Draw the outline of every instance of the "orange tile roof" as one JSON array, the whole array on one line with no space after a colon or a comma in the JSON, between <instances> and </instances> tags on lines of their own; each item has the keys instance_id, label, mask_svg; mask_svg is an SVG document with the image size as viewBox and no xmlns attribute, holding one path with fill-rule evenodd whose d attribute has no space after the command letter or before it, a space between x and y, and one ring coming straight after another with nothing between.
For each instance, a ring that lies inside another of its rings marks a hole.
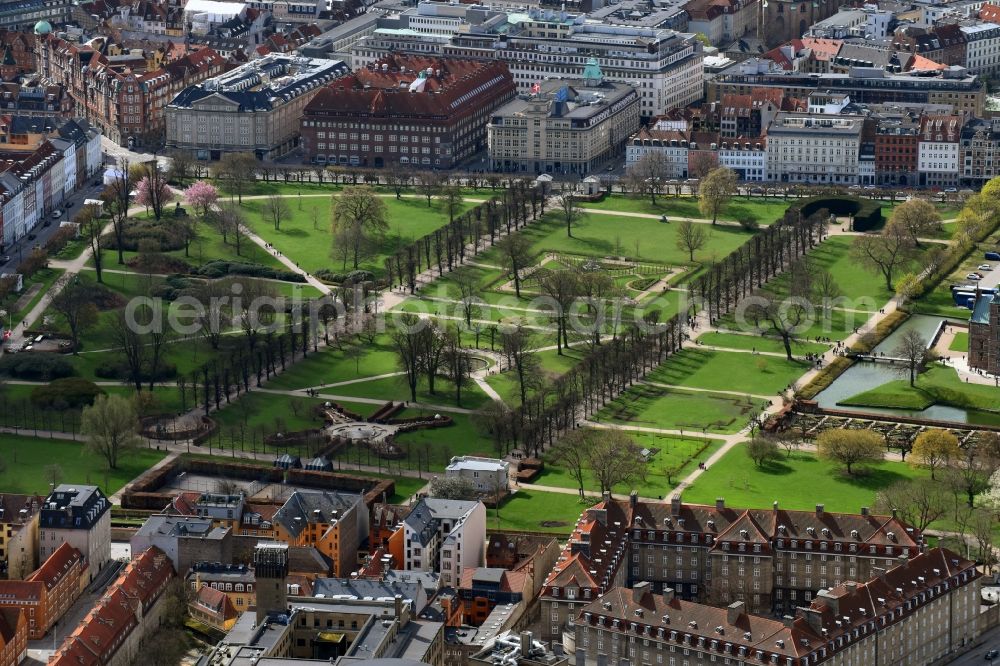
<instances>
[{"instance_id":1,"label":"orange tile roof","mask_svg":"<svg viewBox=\"0 0 1000 666\"><path fill-rule=\"evenodd\" d=\"M83 557L79 550L64 542L49 557L42 565L25 580L33 582L42 582L50 591L76 563L81 561Z\"/></svg>"}]
</instances>

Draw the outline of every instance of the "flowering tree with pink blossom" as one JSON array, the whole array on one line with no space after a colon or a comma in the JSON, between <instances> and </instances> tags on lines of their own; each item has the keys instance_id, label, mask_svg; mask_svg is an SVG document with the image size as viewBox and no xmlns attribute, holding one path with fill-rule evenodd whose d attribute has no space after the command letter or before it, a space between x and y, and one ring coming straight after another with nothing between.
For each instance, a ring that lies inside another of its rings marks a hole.
<instances>
[{"instance_id":1,"label":"flowering tree with pink blossom","mask_svg":"<svg viewBox=\"0 0 1000 666\"><path fill-rule=\"evenodd\" d=\"M175 198L174 193L162 177L147 175L140 179L136 186L136 202L146 207L147 211L151 209L157 220L161 218L164 205Z\"/></svg>"},{"instance_id":2,"label":"flowering tree with pink blossom","mask_svg":"<svg viewBox=\"0 0 1000 666\"><path fill-rule=\"evenodd\" d=\"M194 207L196 212L200 210L202 217L207 217L210 210L217 202L219 198L219 192L215 186L203 180L199 180L184 190L184 197L188 204Z\"/></svg>"}]
</instances>

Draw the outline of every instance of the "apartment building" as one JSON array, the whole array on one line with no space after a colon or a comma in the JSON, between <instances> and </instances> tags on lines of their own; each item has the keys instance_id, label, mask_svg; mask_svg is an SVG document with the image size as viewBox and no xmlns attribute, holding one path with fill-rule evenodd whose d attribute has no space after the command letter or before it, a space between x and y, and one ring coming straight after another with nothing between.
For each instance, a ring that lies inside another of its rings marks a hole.
<instances>
[{"instance_id":1,"label":"apartment building","mask_svg":"<svg viewBox=\"0 0 1000 666\"><path fill-rule=\"evenodd\" d=\"M132 552L143 552L154 547L167 555L176 571L183 575L197 562L233 562L233 547L232 530L227 527L216 527L211 519L182 516L153 515L149 517L130 539Z\"/></svg>"},{"instance_id":2,"label":"apartment building","mask_svg":"<svg viewBox=\"0 0 1000 666\"><path fill-rule=\"evenodd\" d=\"M585 68L581 79L552 79L542 82L530 96L520 97L494 111L487 129L490 161L494 171L540 174L545 173L587 175L599 170L606 164L623 153L626 142L640 127L640 100L638 92L629 85L607 82L595 60L591 59Z\"/></svg>"},{"instance_id":3,"label":"apartment building","mask_svg":"<svg viewBox=\"0 0 1000 666\"><path fill-rule=\"evenodd\" d=\"M0 582L0 608L22 609L26 613L29 638L33 640L42 639L49 630L70 608L81 592L81 578L85 578L87 566L81 552L71 545L64 543L48 556L41 566L23 581L8 580Z\"/></svg>"},{"instance_id":4,"label":"apartment building","mask_svg":"<svg viewBox=\"0 0 1000 666\"><path fill-rule=\"evenodd\" d=\"M688 178L689 146L688 132L681 130L658 129L643 127L635 134L630 137L626 145L626 168L630 167L639 162L646 154L655 153L661 155L665 173L668 179L684 179Z\"/></svg>"},{"instance_id":5,"label":"apartment building","mask_svg":"<svg viewBox=\"0 0 1000 666\"><path fill-rule=\"evenodd\" d=\"M692 0L683 6L689 17L687 30L693 33L705 34L712 45L721 46L742 38L749 33L756 31L760 9L759 0Z\"/></svg>"},{"instance_id":6,"label":"apartment building","mask_svg":"<svg viewBox=\"0 0 1000 666\"><path fill-rule=\"evenodd\" d=\"M646 580L658 590L672 590L680 597L719 605L741 600L754 613L783 612L811 599L815 590L851 579L867 579L876 568L885 568L919 553L923 545L919 534L893 516L874 516L864 507L860 514L830 513L818 504L814 512L782 510L776 503L771 510L733 509L720 499L714 506L686 504L676 495L667 502L639 502L634 495L627 501L605 500L582 515L559 560L545 582L542 597L545 637L552 638L567 630L580 608L611 588Z\"/></svg>"},{"instance_id":7,"label":"apartment building","mask_svg":"<svg viewBox=\"0 0 1000 666\"><path fill-rule=\"evenodd\" d=\"M767 129L768 176L773 180L792 183L797 182L840 184L859 184L858 165L865 117L844 115L830 116L820 114L778 113Z\"/></svg>"},{"instance_id":8,"label":"apartment building","mask_svg":"<svg viewBox=\"0 0 1000 666\"><path fill-rule=\"evenodd\" d=\"M983 76L992 77L1000 70L1000 27L997 23L984 22L971 25L961 25L960 29L966 42L966 60L964 64L972 73Z\"/></svg>"},{"instance_id":9,"label":"apartment building","mask_svg":"<svg viewBox=\"0 0 1000 666\"><path fill-rule=\"evenodd\" d=\"M874 147L875 153L875 171L878 185L915 186L918 182L919 138L920 132L920 116L914 112L880 116L876 121Z\"/></svg>"},{"instance_id":10,"label":"apartment building","mask_svg":"<svg viewBox=\"0 0 1000 666\"><path fill-rule=\"evenodd\" d=\"M516 88L505 63L392 54L339 78L318 92L304 110L301 122L302 150L306 162L379 168L395 164L414 165L421 168L450 169L486 148L486 126L492 112L515 97Z\"/></svg>"},{"instance_id":11,"label":"apartment building","mask_svg":"<svg viewBox=\"0 0 1000 666\"><path fill-rule=\"evenodd\" d=\"M39 559L47 558L65 543L71 545L83 554L91 583L110 559L111 524L111 503L97 486L73 486L62 484L55 488L45 500L40 513Z\"/></svg>"},{"instance_id":12,"label":"apartment building","mask_svg":"<svg viewBox=\"0 0 1000 666\"><path fill-rule=\"evenodd\" d=\"M39 547L39 519L41 505L45 498L41 496L12 494L2 494L0 498L0 577L15 580L22 580L37 568Z\"/></svg>"},{"instance_id":13,"label":"apartment building","mask_svg":"<svg viewBox=\"0 0 1000 666\"><path fill-rule=\"evenodd\" d=\"M982 630L979 620L980 576L973 563L945 549L937 548L897 564L861 583L850 581L819 591L813 601L778 620L750 613L742 600L721 608L682 600L672 591L655 595L650 584L642 581L629 588L615 587L583 607L574 626L574 636L568 643L575 653L576 664L633 663L687 664L691 666L721 662L805 666L813 664L884 666L891 664L926 665L936 663L975 640Z\"/></svg>"},{"instance_id":14,"label":"apartment building","mask_svg":"<svg viewBox=\"0 0 1000 666\"><path fill-rule=\"evenodd\" d=\"M281 54L270 54L239 67L221 76L197 82L183 89L166 107L166 146L193 151L199 159L218 159L226 152L251 152L260 160L273 160L286 154L299 146L300 120L306 106L323 86L346 74L348 70L343 61L312 59Z\"/></svg>"},{"instance_id":15,"label":"apartment building","mask_svg":"<svg viewBox=\"0 0 1000 666\"><path fill-rule=\"evenodd\" d=\"M27 645L29 632L27 617L24 610L15 608L0 608L0 666L17 666L27 657Z\"/></svg>"},{"instance_id":16,"label":"apartment building","mask_svg":"<svg viewBox=\"0 0 1000 666\"><path fill-rule=\"evenodd\" d=\"M255 590L255 574L252 568L245 564L233 564L217 562L197 562L191 566L185 580L194 594L201 589L207 587L225 594L236 611L240 613L248 610L254 606L256 601Z\"/></svg>"},{"instance_id":17,"label":"apartment building","mask_svg":"<svg viewBox=\"0 0 1000 666\"><path fill-rule=\"evenodd\" d=\"M509 484L510 464L504 460L473 456L453 456L445 470L446 478L459 478L465 480L479 493L494 495L498 493L507 494Z\"/></svg>"},{"instance_id":18,"label":"apartment building","mask_svg":"<svg viewBox=\"0 0 1000 666\"><path fill-rule=\"evenodd\" d=\"M406 570L439 572L442 585L455 587L461 582L464 568L482 566L486 531L486 509L481 502L424 498L419 501L403 522L403 540L404 554L402 562Z\"/></svg>"},{"instance_id":19,"label":"apartment building","mask_svg":"<svg viewBox=\"0 0 1000 666\"><path fill-rule=\"evenodd\" d=\"M920 123L920 133L918 139L918 174L921 187L951 187L957 185L963 165L960 159L960 144L966 119L964 115L941 115L929 114L922 117Z\"/></svg>"},{"instance_id":20,"label":"apartment building","mask_svg":"<svg viewBox=\"0 0 1000 666\"><path fill-rule=\"evenodd\" d=\"M993 120L971 119L962 127L959 151L961 170L960 182L964 186L979 190L988 181L1000 173L1000 123Z\"/></svg>"},{"instance_id":21,"label":"apartment building","mask_svg":"<svg viewBox=\"0 0 1000 666\"><path fill-rule=\"evenodd\" d=\"M291 546L313 546L333 563L332 576L345 577L357 568L359 546L369 537L369 512L362 495L323 491L295 491L274 516L276 539Z\"/></svg>"}]
</instances>

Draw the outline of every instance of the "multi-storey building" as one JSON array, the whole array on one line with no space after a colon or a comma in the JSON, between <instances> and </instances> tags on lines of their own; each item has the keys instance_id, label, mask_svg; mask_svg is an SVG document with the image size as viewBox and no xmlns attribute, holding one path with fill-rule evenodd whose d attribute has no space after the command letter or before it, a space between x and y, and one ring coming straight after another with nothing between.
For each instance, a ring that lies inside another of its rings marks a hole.
<instances>
[{"instance_id":1,"label":"multi-storey building","mask_svg":"<svg viewBox=\"0 0 1000 666\"><path fill-rule=\"evenodd\" d=\"M965 66L974 74L992 77L1000 70L1000 24L984 22L971 25L961 25L960 29L966 42L966 57Z\"/></svg>"},{"instance_id":2,"label":"multi-storey building","mask_svg":"<svg viewBox=\"0 0 1000 666\"><path fill-rule=\"evenodd\" d=\"M857 583L851 580L818 591L813 601L780 620L751 614L742 600L721 608L682 600L672 591L655 595L649 583L637 583L630 589L617 586L586 604L578 615L572 640L564 641L574 651L577 664L627 663L683 663L693 666L724 662L746 664L779 664L783 666L805 666L813 664L883 666L902 664L921 666L937 663L972 643L983 632L979 616L981 576L973 563L945 549L937 548L900 562Z\"/></svg>"},{"instance_id":3,"label":"multi-storey building","mask_svg":"<svg viewBox=\"0 0 1000 666\"><path fill-rule=\"evenodd\" d=\"M174 571L168 557L157 548L150 548L135 557L95 604L49 660L51 666L129 666L142 662L140 647L144 636L158 628L167 605L163 603L168 585L174 578Z\"/></svg>"},{"instance_id":4,"label":"multi-storey building","mask_svg":"<svg viewBox=\"0 0 1000 666\"><path fill-rule=\"evenodd\" d=\"M947 23L925 28L913 25L905 25L897 29L892 37L892 46L894 50L905 51L920 55L932 61L947 65L966 66L966 34L960 28L958 24Z\"/></svg>"},{"instance_id":5,"label":"multi-storey building","mask_svg":"<svg viewBox=\"0 0 1000 666\"><path fill-rule=\"evenodd\" d=\"M260 159L276 159L295 149L299 145L300 119L304 109L321 87L346 74L348 69L342 61L313 59L277 54L272 54L239 67L221 76L191 85L176 96L166 109L166 142L169 147L193 151L199 159L217 159L226 152L250 152Z\"/></svg>"},{"instance_id":6,"label":"multi-storey building","mask_svg":"<svg viewBox=\"0 0 1000 666\"><path fill-rule=\"evenodd\" d=\"M0 608L0 666L17 666L27 657L28 623L25 611L17 608Z\"/></svg>"},{"instance_id":7,"label":"multi-storey building","mask_svg":"<svg viewBox=\"0 0 1000 666\"><path fill-rule=\"evenodd\" d=\"M75 44L52 35L39 39L40 73L46 80L64 87L72 100L74 112L99 128L104 135L120 145L157 147L162 143L165 129L164 109L169 101L183 89L225 71L226 62L216 53L207 47L187 54L154 70L146 70L144 65L138 69L128 62L121 64L86 44Z\"/></svg>"},{"instance_id":8,"label":"multi-storey building","mask_svg":"<svg viewBox=\"0 0 1000 666\"><path fill-rule=\"evenodd\" d=\"M369 512L362 495L323 491L295 491L273 517L277 540L292 546L312 546L333 562L333 576L345 577L357 568L359 546L369 537Z\"/></svg>"},{"instance_id":9,"label":"multi-storey building","mask_svg":"<svg viewBox=\"0 0 1000 666\"><path fill-rule=\"evenodd\" d=\"M507 493L509 484L510 464L504 460L473 456L453 456L445 470L446 477L464 479L479 493L493 495Z\"/></svg>"},{"instance_id":10,"label":"multi-storey building","mask_svg":"<svg viewBox=\"0 0 1000 666\"><path fill-rule=\"evenodd\" d=\"M783 182L803 182L841 184L857 184L859 155L865 120L864 116L779 113L767 129L768 175L770 179Z\"/></svg>"},{"instance_id":11,"label":"multi-storey building","mask_svg":"<svg viewBox=\"0 0 1000 666\"><path fill-rule=\"evenodd\" d=\"M132 552L142 552L153 547L165 553L170 560L175 570L184 575L195 562L232 562L233 558L232 530L227 527L216 527L211 519L205 518L154 515L149 517L130 539Z\"/></svg>"},{"instance_id":12,"label":"multi-storey building","mask_svg":"<svg viewBox=\"0 0 1000 666\"><path fill-rule=\"evenodd\" d=\"M253 569L244 564L225 564L218 562L197 562L191 566L190 572L186 575L186 581L193 592L207 587L225 594L234 608L241 613L253 607L256 601L255 590L255 575Z\"/></svg>"},{"instance_id":13,"label":"multi-storey building","mask_svg":"<svg viewBox=\"0 0 1000 666\"><path fill-rule=\"evenodd\" d=\"M596 62L591 58L584 70L582 79L552 79L542 82L531 96L516 99L493 112L488 128L490 161L494 171L588 175L598 170L611 160L621 155L626 142L640 127L640 102L638 92L629 85L607 82Z\"/></svg>"},{"instance_id":14,"label":"multi-storey building","mask_svg":"<svg viewBox=\"0 0 1000 666\"><path fill-rule=\"evenodd\" d=\"M962 185L979 190L988 181L1000 174L1000 123L994 120L972 119L962 127L959 149L960 171L960 181Z\"/></svg>"},{"instance_id":15,"label":"multi-storey building","mask_svg":"<svg viewBox=\"0 0 1000 666\"><path fill-rule=\"evenodd\" d=\"M521 93L530 93L533 87L547 78L575 77L590 58L595 59L608 81L636 86L640 96L640 115L652 117L697 101L703 97L702 45L690 34L678 33L669 29L590 21L585 16L532 8L526 13L520 11L497 15L465 4L462 29L451 35L434 34L413 28L379 27L355 43L351 51L352 69L359 69L393 52L492 60L499 59L506 63ZM442 4L429 2L420 5L435 6Z\"/></svg>"},{"instance_id":16,"label":"multi-storey building","mask_svg":"<svg viewBox=\"0 0 1000 666\"><path fill-rule=\"evenodd\" d=\"M840 4L832 0L820 0L816 2L802 2L795 0L778 0L764 4L761 22L761 34L757 34L769 49L790 40L801 38L808 30L810 26L838 12Z\"/></svg>"},{"instance_id":17,"label":"multi-storey building","mask_svg":"<svg viewBox=\"0 0 1000 666\"><path fill-rule=\"evenodd\" d=\"M306 162L381 168L393 164L409 164L423 168L450 169L486 148L486 126L492 112L515 96L515 86L505 63L393 54L339 78L319 91L304 110L301 123L302 147Z\"/></svg>"},{"instance_id":18,"label":"multi-storey building","mask_svg":"<svg viewBox=\"0 0 1000 666\"><path fill-rule=\"evenodd\" d=\"M965 115L939 115L929 114L921 117L918 144L918 173L921 187L948 187L957 185L962 166L959 149L963 127L966 121Z\"/></svg>"},{"instance_id":19,"label":"multi-storey building","mask_svg":"<svg viewBox=\"0 0 1000 666\"><path fill-rule=\"evenodd\" d=\"M994 293L984 293L977 296L969 322L969 338L968 361L970 367L975 369L984 371L994 375L1000 375L1000 316L1000 299Z\"/></svg>"},{"instance_id":20,"label":"multi-storey building","mask_svg":"<svg viewBox=\"0 0 1000 666\"><path fill-rule=\"evenodd\" d=\"M27 616L29 637L34 640L44 637L51 627L68 611L81 592L81 578L86 575L87 566L80 551L68 544L63 543L48 557L42 565L23 581L0 581L0 608L23 609Z\"/></svg>"},{"instance_id":21,"label":"multi-storey building","mask_svg":"<svg viewBox=\"0 0 1000 666\"><path fill-rule=\"evenodd\" d=\"M0 576L14 580L24 579L38 567L39 513L44 497L29 495L5 494L0 496Z\"/></svg>"},{"instance_id":22,"label":"multi-storey building","mask_svg":"<svg viewBox=\"0 0 1000 666\"><path fill-rule=\"evenodd\" d=\"M875 174L879 185L915 186L918 182L918 164L920 121L919 115L911 112L888 115L882 115L877 119L874 144L875 156Z\"/></svg>"},{"instance_id":23,"label":"multi-storey building","mask_svg":"<svg viewBox=\"0 0 1000 666\"><path fill-rule=\"evenodd\" d=\"M674 590L679 597L721 604L742 600L752 612L784 611L811 599L816 589L856 578L867 579L875 568L884 568L903 558L913 557L922 549L920 535L893 516L874 516L865 509L859 514L829 513L819 504L814 512L788 511L775 506L770 510L732 509L719 499L714 506L684 504L676 495L668 502L639 502L634 494L627 502L607 499L584 513L542 591L543 617L552 619L544 624L543 635L551 639L567 629L581 607L611 588L646 581L663 590Z\"/></svg>"},{"instance_id":24,"label":"multi-storey building","mask_svg":"<svg viewBox=\"0 0 1000 666\"><path fill-rule=\"evenodd\" d=\"M626 148L626 167L631 167L642 159L646 154L657 153L661 155L666 178L671 179L684 179L688 177L689 145L688 133L683 130L663 130L643 127L636 134L629 138Z\"/></svg>"},{"instance_id":25,"label":"multi-storey building","mask_svg":"<svg viewBox=\"0 0 1000 666\"><path fill-rule=\"evenodd\" d=\"M767 143L766 137L739 137L731 139L720 139L717 157L719 166L728 168L734 172L740 180L747 182L760 182L769 181Z\"/></svg>"},{"instance_id":26,"label":"multi-storey building","mask_svg":"<svg viewBox=\"0 0 1000 666\"><path fill-rule=\"evenodd\" d=\"M39 559L46 558L65 543L71 545L83 554L90 582L97 576L110 559L111 523L111 503L97 486L73 486L62 484L53 490L43 503L40 516L39 549Z\"/></svg>"},{"instance_id":27,"label":"multi-storey building","mask_svg":"<svg viewBox=\"0 0 1000 666\"><path fill-rule=\"evenodd\" d=\"M748 34L756 31L760 9L759 0L691 0L683 6L689 17L687 30L707 36L712 45L721 46L743 38Z\"/></svg>"},{"instance_id":28,"label":"multi-storey building","mask_svg":"<svg viewBox=\"0 0 1000 666\"><path fill-rule=\"evenodd\" d=\"M410 570L439 572L442 584L455 587L461 581L464 568L482 566L486 531L486 509L481 502L425 498L419 501L403 522L404 569Z\"/></svg>"}]
</instances>

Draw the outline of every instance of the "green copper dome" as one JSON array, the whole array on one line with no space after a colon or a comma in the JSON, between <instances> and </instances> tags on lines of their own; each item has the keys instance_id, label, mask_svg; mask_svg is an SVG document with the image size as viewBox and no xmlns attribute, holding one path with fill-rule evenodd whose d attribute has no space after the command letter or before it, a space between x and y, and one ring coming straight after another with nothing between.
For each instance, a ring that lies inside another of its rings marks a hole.
<instances>
[{"instance_id":1,"label":"green copper dome","mask_svg":"<svg viewBox=\"0 0 1000 666\"><path fill-rule=\"evenodd\" d=\"M50 23L44 20L41 20L35 24L34 29L34 33L37 35L43 35L50 34L53 29Z\"/></svg>"}]
</instances>

